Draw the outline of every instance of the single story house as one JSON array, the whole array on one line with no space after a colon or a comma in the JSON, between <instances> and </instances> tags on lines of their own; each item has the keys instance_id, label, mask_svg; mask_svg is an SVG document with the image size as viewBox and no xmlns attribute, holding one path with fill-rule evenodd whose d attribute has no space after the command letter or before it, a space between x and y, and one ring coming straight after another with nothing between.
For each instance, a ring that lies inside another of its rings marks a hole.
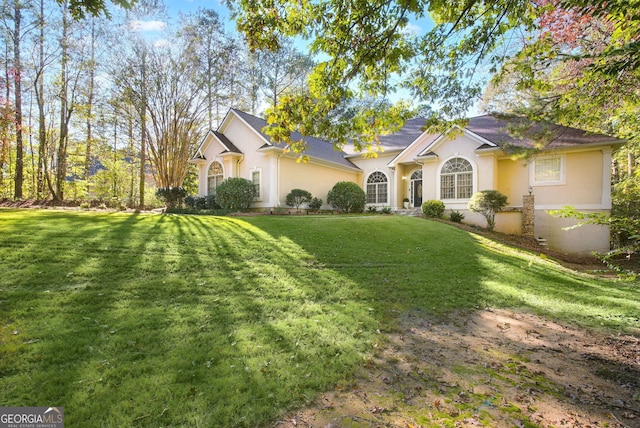
<instances>
[{"instance_id":1,"label":"single story house","mask_svg":"<svg viewBox=\"0 0 640 428\"><path fill-rule=\"evenodd\" d=\"M496 217L496 231L513 234L525 234L545 239L550 248L570 254L589 254L594 251L603 252L609 249L609 231L607 227L593 225L567 230L576 220L552 217L547 211L570 205L587 212L608 212L611 208L611 170L612 154L625 141L608 136L555 125L531 130L521 137L515 137L509 130L514 121L490 115L471 118L465 128L455 126L441 135L423 132L424 119L410 119L398 133L381 137L381 151L377 157L366 157L359 153L335 150L331 142L299 135L291 136L306 141L308 162L297 162L297 154L286 152L263 132L266 120L232 108L215 131L210 131L191 160L198 168L199 195L215 194L215 187L228 177L243 177L252 180L259 192L253 207L267 211L283 206L287 194L294 188L304 189L326 202L328 192L338 181L352 181L361 186L366 193L368 206L389 207L393 210L402 210L405 197L410 200L409 206L417 210L425 200L442 200L448 210L457 210L465 215L465 223L486 225L483 217L468 210L467 204L472 195L481 190L497 190L508 196L508 208ZM543 150L530 157L514 157L512 149L533 149L536 145L535 137L543 130L549 139Z\"/></svg>"}]
</instances>

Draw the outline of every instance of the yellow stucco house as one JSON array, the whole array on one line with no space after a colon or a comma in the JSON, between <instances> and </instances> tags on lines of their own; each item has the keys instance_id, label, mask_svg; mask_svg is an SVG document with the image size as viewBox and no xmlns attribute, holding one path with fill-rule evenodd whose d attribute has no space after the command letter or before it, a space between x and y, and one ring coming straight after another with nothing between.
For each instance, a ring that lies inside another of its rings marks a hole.
<instances>
[{"instance_id":1,"label":"yellow stucco house","mask_svg":"<svg viewBox=\"0 0 640 428\"><path fill-rule=\"evenodd\" d=\"M253 208L267 211L284 206L286 195L294 188L303 189L326 201L328 191L339 181L353 181L367 193L367 205L402 210L403 200L408 197L410 208L419 208L423 201L434 199L443 201L447 209L459 211L465 215L465 223L486 225L484 218L467 210L467 203L473 194L481 190L497 190L508 196L509 206L496 217L496 230L505 233L528 234L545 239L550 248L572 254L588 254L594 251L603 252L609 250L609 231L607 227L592 225L566 231L576 221L552 217L547 211L571 205L582 211L609 211L611 207L611 169L612 153L625 142L612 137L559 126L545 127L544 131L550 140L544 151L526 159L513 157L510 148L531 149L537 143L531 138L516 138L508 129L512 122L489 115L471 118L465 128L453 128L448 132L436 135L423 132L424 119L411 119L399 132L381 138L382 152L375 158L364 157L361 153L338 152L330 141L296 135L291 137L307 142L308 163L296 162L296 154L286 153L261 130L267 125L265 120L232 108L216 131L210 131L191 160L198 168L199 195L203 196L215 193L216 186L228 177L242 177L253 181L259 191Z\"/></svg>"}]
</instances>

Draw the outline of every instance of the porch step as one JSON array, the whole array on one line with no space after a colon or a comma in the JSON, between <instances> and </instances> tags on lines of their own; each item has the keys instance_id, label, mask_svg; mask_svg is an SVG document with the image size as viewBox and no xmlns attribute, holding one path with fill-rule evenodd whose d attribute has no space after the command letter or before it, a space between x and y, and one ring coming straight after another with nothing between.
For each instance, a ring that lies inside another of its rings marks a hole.
<instances>
[{"instance_id":1,"label":"porch step","mask_svg":"<svg viewBox=\"0 0 640 428\"><path fill-rule=\"evenodd\" d=\"M399 208L396 212L397 215L418 217L422 216L422 212L421 208L417 207L418 208L408 208L410 209Z\"/></svg>"}]
</instances>

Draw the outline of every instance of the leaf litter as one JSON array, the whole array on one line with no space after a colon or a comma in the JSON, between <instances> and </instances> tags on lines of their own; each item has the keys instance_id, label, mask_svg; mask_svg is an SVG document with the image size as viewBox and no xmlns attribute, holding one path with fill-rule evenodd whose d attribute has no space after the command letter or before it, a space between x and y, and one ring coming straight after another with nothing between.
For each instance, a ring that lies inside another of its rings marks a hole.
<instances>
[{"instance_id":1,"label":"leaf litter","mask_svg":"<svg viewBox=\"0 0 640 428\"><path fill-rule=\"evenodd\" d=\"M337 428L342 427L476 427L586 427L631 428L640 427L640 337L633 335L602 333L560 324L529 313L495 309L471 312L461 312L439 319L418 310L402 316L398 331L385 336L385 345L378 346L351 383L327 392L306 407L293 411L271 425L278 428L301 427Z\"/></svg>"}]
</instances>

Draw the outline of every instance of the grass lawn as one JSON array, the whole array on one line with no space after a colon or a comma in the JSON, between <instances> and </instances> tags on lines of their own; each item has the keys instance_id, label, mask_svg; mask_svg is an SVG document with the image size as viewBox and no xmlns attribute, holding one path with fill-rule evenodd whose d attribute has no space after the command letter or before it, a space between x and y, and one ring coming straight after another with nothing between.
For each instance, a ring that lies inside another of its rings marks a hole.
<instances>
[{"instance_id":1,"label":"grass lawn","mask_svg":"<svg viewBox=\"0 0 640 428\"><path fill-rule=\"evenodd\" d=\"M0 402L4 406L63 406L67 427L184 426L196 427L267 426L286 411L313 400L321 391L352 382L353 374L395 328L399 315L415 308L437 315L488 307L524 309L563 322L624 332L639 332L640 296L638 288L579 275L535 255L519 252L448 225L415 218L391 216L314 216L234 218L2 209L0 215Z\"/></svg>"}]
</instances>

